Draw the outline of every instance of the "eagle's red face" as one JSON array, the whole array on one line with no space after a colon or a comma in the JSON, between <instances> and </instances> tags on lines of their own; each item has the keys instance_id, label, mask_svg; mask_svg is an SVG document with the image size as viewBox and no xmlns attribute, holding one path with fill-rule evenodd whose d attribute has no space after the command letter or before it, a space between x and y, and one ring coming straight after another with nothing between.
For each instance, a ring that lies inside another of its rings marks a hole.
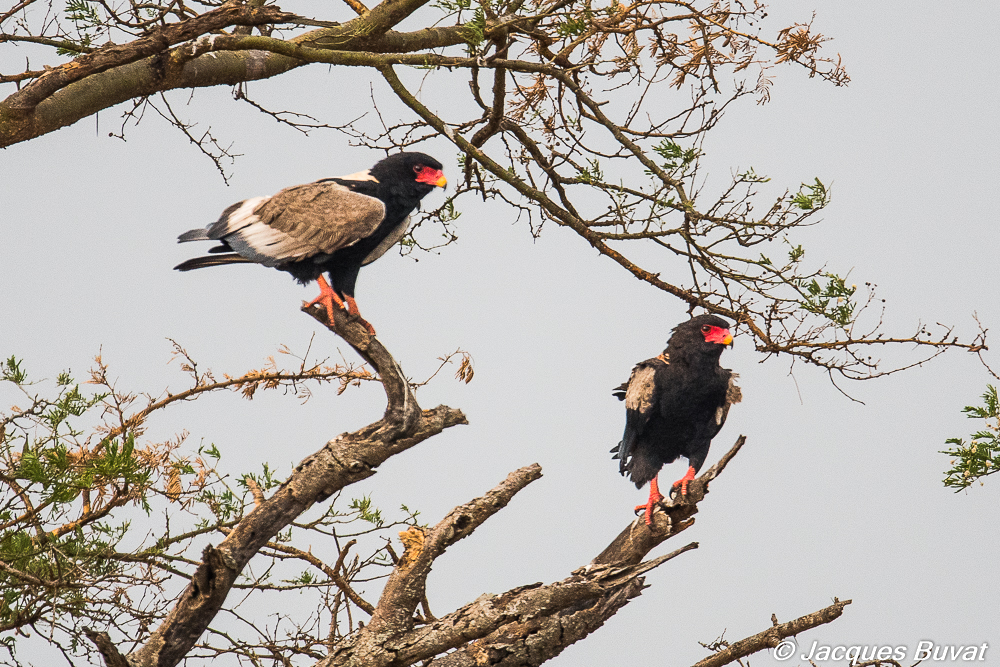
<instances>
[{"instance_id":1,"label":"eagle's red face","mask_svg":"<svg viewBox=\"0 0 1000 667\"><path fill-rule=\"evenodd\" d=\"M447 181L442 171L437 169L418 164L413 167L416 176L415 181L443 188L447 185Z\"/></svg>"},{"instance_id":2,"label":"eagle's red face","mask_svg":"<svg viewBox=\"0 0 1000 667\"><path fill-rule=\"evenodd\" d=\"M727 345L732 344L733 338L729 330L725 328L709 325L702 325L701 330L706 342Z\"/></svg>"}]
</instances>

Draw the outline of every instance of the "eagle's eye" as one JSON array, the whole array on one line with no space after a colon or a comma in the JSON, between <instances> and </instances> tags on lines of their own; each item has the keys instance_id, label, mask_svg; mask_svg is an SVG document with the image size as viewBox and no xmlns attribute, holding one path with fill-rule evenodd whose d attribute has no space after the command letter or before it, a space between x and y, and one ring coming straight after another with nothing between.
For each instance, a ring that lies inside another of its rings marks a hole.
<instances>
[{"instance_id":1,"label":"eagle's eye","mask_svg":"<svg viewBox=\"0 0 1000 667\"><path fill-rule=\"evenodd\" d=\"M701 328L702 333L707 334L711 332L712 328L710 325L703 325Z\"/></svg>"}]
</instances>

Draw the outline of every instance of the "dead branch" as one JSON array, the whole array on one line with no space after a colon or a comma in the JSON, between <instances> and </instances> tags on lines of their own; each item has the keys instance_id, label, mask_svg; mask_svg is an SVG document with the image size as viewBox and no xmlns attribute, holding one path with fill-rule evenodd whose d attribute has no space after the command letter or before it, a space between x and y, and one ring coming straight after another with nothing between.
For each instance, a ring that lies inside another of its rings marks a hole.
<instances>
[{"instance_id":1,"label":"dead branch","mask_svg":"<svg viewBox=\"0 0 1000 667\"><path fill-rule=\"evenodd\" d=\"M687 496L676 496L662 501L654 508L652 526L646 526L644 519L640 516L627 528L600 554L591 563L588 567L610 564L637 564L657 545L690 527L694 522L693 516L698 512L698 504L707 496L709 483L719 475L740 450L747 439L741 435L727 453L722 456L718 462L689 484Z\"/></svg>"},{"instance_id":2,"label":"dead branch","mask_svg":"<svg viewBox=\"0 0 1000 667\"><path fill-rule=\"evenodd\" d=\"M128 656L135 667L171 667L182 661L221 608L237 578L251 558L276 535L313 504L322 501L346 486L371 476L382 462L451 426L468 423L461 411L443 406L421 412L398 364L385 349L364 327L344 313L335 313L335 323L326 323L322 309L306 310L340 336L374 367L380 376L387 395L387 406L384 418L352 433L345 433L328 442L322 449L302 461L287 481L235 526L220 545L205 547L201 564L165 619L141 647Z\"/></svg>"},{"instance_id":3,"label":"dead branch","mask_svg":"<svg viewBox=\"0 0 1000 667\"><path fill-rule=\"evenodd\" d=\"M84 628L83 632L97 647L105 661L106 667L130 667L128 660L120 653L110 638L107 632L97 632L89 628Z\"/></svg>"},{"instance_id":4,"label":"dead branch","mask_svg":"<svg viewBox=\"0 0 1000 667\"><path fill-rule=\"evenodd\" d=\"M663 504L651 530L639 517L602 554L564 580L548 585L528 584L499 595L483 595L470 604L414 629L414 609L424 594L426 573L445 546L460 538L501 507L518 490L541 474L537 466L522 467L487 495L459 507L428 531L412 528L402 535L407 550L397 563L374 614L372 624L343 641L316 667L410 665L429 659L442 667L481 667L485 665L538 665L594 631L645 588L642 574L698 546L694 542L663 556L643 561L652 548L691 525L697 504L706 496L708 483L722 472L746 440L742 436L720 461L689 486L688 497Z\"/></svg>"},{"instance_id":5,"label":"dead branch","mask_svg":"<svg viewBox=\"0 0 1000 667\"><path fill-rule=\"evenodd\" d=\"M390 630L396 632L412 629L414 612L425 596L426 579L433 563L449 546L469 535L491 516L505 507L514 495L530 483L541 477L541 467L536 463L513 472L498 486L486 494L454 509L428 532L415 526L406 531L404 542L406 549L385 587L375 612L365 632L375 637Z\"/></svg>"},{"instance_id":6,"label":"dead branch","mask_svg":"<svg viewBox=\"0 0 1000 667\"><path fill-rule=\"evenodd\" d=\"M777 624L776 618L772 616L773 626L762 632L734 643L715 654L696 663L693 667L720 667L762 650L776 647L783 639L831 622L841 616L845 607L853 602L851 600L841 601L834 597L834 604L786 623Z\"/></svg>"}]
</instances>

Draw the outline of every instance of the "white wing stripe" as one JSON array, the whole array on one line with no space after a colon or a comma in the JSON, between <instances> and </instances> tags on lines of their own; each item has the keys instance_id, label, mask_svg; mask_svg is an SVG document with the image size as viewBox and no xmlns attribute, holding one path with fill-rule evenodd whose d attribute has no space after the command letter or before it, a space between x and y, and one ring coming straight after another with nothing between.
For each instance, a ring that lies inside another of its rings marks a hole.
<instances>
[{"instance_id":1,"label":"white wing stripe","mask_svg":"<svg viewBox=\"0 0 1000 667\"><path fill-rule=\"evenodd\" d=\"M232 248L241 254L268 266L274 266L288 261L308 257L321 251L315 244L309 243L309 239L297 239L254 219L253 221L225 237Z\"/></svg>"},{"instance_id":2,"label":"white wing stripe","mask_svg":"<svg viewBox=\"0 0 1000 667\"><path fill-rule=\"evenodd\" d=\"M370 170L365 170L348 175L337 177L342 180L363 181L380 182L370 174Z\"/></svg>"},{"instance_id":3,"label":"white wing stripe","mask_svg":"<svg viewBox=\"0 0 1000 667\"><path fill-rule=\"evenodd\" d=\"M254 209L271 198L267 196L262 196L249 199L244 201L239 208L229 214L225 220L220 220L221 225L217 228L213 224L212 233L212 238L221 238L227 235L241 230L246 227L255 223L258 219L254 213Z\"/></svg>"}]
</instances>

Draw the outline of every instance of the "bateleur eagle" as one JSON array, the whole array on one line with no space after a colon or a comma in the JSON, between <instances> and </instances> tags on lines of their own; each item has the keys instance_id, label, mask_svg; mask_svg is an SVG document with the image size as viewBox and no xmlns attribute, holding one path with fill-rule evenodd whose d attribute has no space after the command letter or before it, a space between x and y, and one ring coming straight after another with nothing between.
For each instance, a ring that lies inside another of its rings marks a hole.
<instances>
[{"instance_id":1,"label":"bateleur eagle","mask_svg":"<svg viewBox=\"0 0 1000 667\"><path fill-rule=\"evenodd\" d=\"M410 222L409 216L423 197L435 188L446 186L441 163L426 154L414 152L401 152L384 159L367 171L286 188L272 196L247 199L228 207L215 223L206 228L188 231L179 237L179 242L206 240L218 241L220 245L209 250L209 255L188 260L174 268L181 271L233 263L256 263L288 272L302 284L318 280L321 294L308 305L322 302L332 323L334 303L355 316L374 334L374 328L361 317L354 297L355 285L360 268L378 259L407 232ZM323 274L329 275L329 285Z\"/></svg>"},{"instance_id":2,"label":"bateleur eagle","mask_svg":"<svg viewBox=\"0 0 1000 667\"><path fill-rule=\"evenodd\" d=\"M728 321L713 315L700 315L675 327L664 352L635 366L628 381L617 388L613 394L626 403L626 423L622 441L611 450L620 461L620 474L628 475L639 489L649 481L650 491L648 502L635 508L643 510L646 523L651 524L652 509L663 498L658 489L658 474L663 465L683 456L689 463L687 474L672 485L686 496L688 485L706 460L712 438L722 429L731 404L741 401L741 392L734 382L737 375L719 365L720 354L732 341Z\"/></svg>"}]
</instances>

